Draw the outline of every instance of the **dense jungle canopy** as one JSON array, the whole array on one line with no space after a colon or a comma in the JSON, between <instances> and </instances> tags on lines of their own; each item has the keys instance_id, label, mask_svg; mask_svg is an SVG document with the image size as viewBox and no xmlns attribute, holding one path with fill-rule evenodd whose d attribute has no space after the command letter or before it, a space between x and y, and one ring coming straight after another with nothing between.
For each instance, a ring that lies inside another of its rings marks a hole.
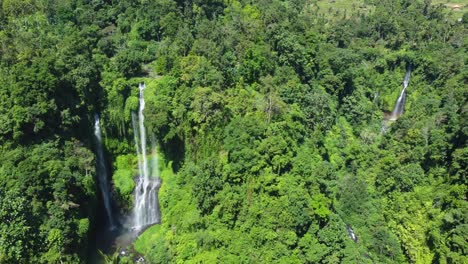
<instances>
[{"instance_id":1,"label":"dense jungle canopy","mask_svg":"<svg viewBox=\"0 0 468 264\"><path fill-rule=\"evenodd\" d=\"M153 135L158 146L162 183L159 194L162 222L147 229L134 243L132 255L107 254L106 263L132 263L138 255L151 263L468 263L467 140L468 130L467 77L468 20L466 0L444 5L445 1L401 0L323 1L307 0L0 0L0 263L90 263L97 246L96 237L105 224L105 215L97 181L95 143L93 139L94 114L100 114L106 160L116 215L129 215L134 205L134 177L138 174L131 114L139 109L138 85L145 82L145 119L148 135ZM402 81L408 68L412 69L403 115L393 122L385 119L402 92Z\"/></svg>"}]
</instances>

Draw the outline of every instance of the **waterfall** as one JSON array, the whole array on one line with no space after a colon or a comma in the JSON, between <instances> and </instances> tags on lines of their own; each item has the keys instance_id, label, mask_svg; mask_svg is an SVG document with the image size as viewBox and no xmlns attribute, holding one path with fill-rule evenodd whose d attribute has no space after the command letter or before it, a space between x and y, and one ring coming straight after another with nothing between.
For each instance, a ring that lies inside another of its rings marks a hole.
<instances>
[{"instance_id":1,"label":"waterfall","mask_svg":"<svg viewBox=\"0 0 468 264\"><path fill-rule=\"evenodd\" d=\"M132 121L134 132L134 136L138 161L139 174L136 182L135 193L134 226L136 229L140 229L146 226L160 222L160 217L158 199L158 192L160 185L159 172L158 174L156 148L153 142L150 164L148 162L146 131L144 124L144 116L143 112L145 107L144 95L145 85L140 83L139 88L139 106L138 115L132 114Z\"/></svg>"},{"instance_id":2,"label":"waterfall","mask_svg":"<svg viewBox=\"0 0 468 264\"><path fill-rule=\"evenodd\" d=\"M98 183L102 196L106 213L108 217L108 221L111 229L115 228L115 225L112 213L110 192L110 188L108 180L107 171L105 164L101 133L99 114L95 114L95 120L94 133L96 140L97 165Z\"/></svg>"},{"instance_id":3,"label":"waterfall","mask_svg":"<svg viewBox=\"0 0 468 264\"><path fill-rule=\"evenodd\" d=\"M346 227L348 234L349 238L351 239L355 242L359 241L358 240L358 238L355 233L353 229L348 225L346 225Z\"/></svg>"},{"instance_id":4,"label":"waterfall","mask_svg":"<svg viewBox=\"0 0 468 264\"><path fill-rule=\"evenodd\" d=\"M409 65L406 72L403 82L403 88L398 98L393 111L392 112L389 119L393 121L398 119L403 113L406 100L406 88L408 87L410 79L411 65Z\"/></svg>"}]
</instances>

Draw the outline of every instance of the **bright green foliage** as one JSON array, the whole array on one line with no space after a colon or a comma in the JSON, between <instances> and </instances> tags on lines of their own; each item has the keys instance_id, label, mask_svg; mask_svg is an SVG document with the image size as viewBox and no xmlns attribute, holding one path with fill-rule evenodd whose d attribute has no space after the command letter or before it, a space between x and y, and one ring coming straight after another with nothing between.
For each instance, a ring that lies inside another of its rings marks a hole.
<instances>
[{"instance_id":1,"label":"bright green foliage","mask_svg":"<svg viewBox=\"0 0 468 264\"><path fill-rule=\"evenodd\" d=\"M180 1L166 0L144 1L81 1L3 0L0 9L0 239L0 263L87 263L88 244L100 222L97 203L92 134L93 114L100 113L105 150L111 167L113 197L123 213L131 210L137 168L131 115L139 108L138 83L146 83L144 116L148 137L154 137L162 159L162 185L159 195L163 222L146 230L135 242L135 249L152 263L466 263L468 243L467 211L468 119L466 76L466 16L455 10L436 4L448 1L398 0L335 1L275 0L247 1ZM381 120L391 112L400 93L406 69L412 67L403 116L394 122ZM111 263L130 263L129 259L111 253L105 261ZM356 243L350 237L351 228L357 237Z\"/></svg>"},{"instance_id":2,"label":"bright green foliage","mask_svg":"<svg viewBox=\"0 0 468 264\"><path fill-rule=\"evenodd\" d=\"M114 164L115 168L114 172L112 176L112 181L115 188L114 188L116 195L114 196L118 203L123 209L127 209L127 211L131 208L133 199L133 190L135 187L134 177L135 177L137 173L136 168L136 157L133 155L122 155L118 156Z\"/></svg>"},{"instance_id":3,"label":"bright green foliage","mask_svg":"<svg viewBox=\"0 0 468 264\"><path fill-rule=\"evenodd\" d=\"M210 260L214 262L322 263L421 263L458 260L463 257L442 245L448 230L455 228L443 223L443 211L449 211L440 202L448 191L434 192L437 185L452 186L463 178L463 151L460 147L467 135L460 130L459 112L466 101L455 99L450 93L467 94L465 89L447 73L461 74L461 46L441 44L446 40L433 25L442 21L437 9L418 2L388 1L366 8L365 15L357 14L340 21L330 21L326 29L321 28L328 18L313 17L303 1L292 4L274 1L254 5L235 1L226 5L221 18L214 18L194 4L190 12L195 15L186 20L196 22L192 29L193 45L184 42L185 53L162 45L157 61L162 73L178 78L179 86L161 90L161 99L147 99L159 111L152 118L161 140L180 138L185 146L184 164L171 181L172 187L161 193L162 201L178 200L162 203L163 222L161 228L151 232L158 242L147 244L140 249L149 256L154 252L172 261L191 262ZM382 111L391 111L401 89L401 82L408 64L412 64L413 68L404 117L391 125L388 134L381 133ZM442 49L453 66L444 67L435 47ZM352 227L358 238L357 244L348 238L346 226ZM460 32L461 26L444 24L453 32ZM182 45L178 35L165 40ZM456 237L451 247L455 248L462 242ZM457 33L445 36L455 41Z\"/></svg>"}]
</instances>

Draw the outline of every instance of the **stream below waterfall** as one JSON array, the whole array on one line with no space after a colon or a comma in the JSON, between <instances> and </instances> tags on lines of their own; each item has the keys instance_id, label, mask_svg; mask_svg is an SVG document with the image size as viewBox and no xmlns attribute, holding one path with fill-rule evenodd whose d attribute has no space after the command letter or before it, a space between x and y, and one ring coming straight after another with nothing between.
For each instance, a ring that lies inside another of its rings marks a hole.
<instances>
[{"instance_id":1,"label":"stream below waterfall","mask_svg":"<svg viewBox=\"0 0 468 264\"><path fill-rule=\"evenodd\" d=\"M131 256L134 261L142 257L139 253L135 251L133 247L133 243L144 230L139 230L129 227L122 226L112 229L99 229L96 234L96 240L95 240L97 251L93 252L92 261L93 264L98 264L105 263L102 261L102 257L99 252L100 251L105 254L112 255L117 252L121 256Z\"/></svg>"}]
</instances>

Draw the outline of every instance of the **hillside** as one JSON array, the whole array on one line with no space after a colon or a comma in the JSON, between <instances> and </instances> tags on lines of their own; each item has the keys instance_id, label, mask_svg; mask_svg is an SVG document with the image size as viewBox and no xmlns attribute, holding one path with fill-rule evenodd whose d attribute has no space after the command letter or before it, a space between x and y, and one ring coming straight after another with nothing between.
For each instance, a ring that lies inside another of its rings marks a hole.
<instances>
[{"instance_id":1,"label":"hillside","mask_svg":"<svg viewBox=\"0 0 468 264\"><path fill-rule=\"evenodd\" d=\"M468 263L468 237L467 166L468 162L467 1L382 0L348 1L268 0L255 1L109 0L2 0L0 12L0 263L135 263L138 259L151 263Z\"/></svg>"}]
</instances>

